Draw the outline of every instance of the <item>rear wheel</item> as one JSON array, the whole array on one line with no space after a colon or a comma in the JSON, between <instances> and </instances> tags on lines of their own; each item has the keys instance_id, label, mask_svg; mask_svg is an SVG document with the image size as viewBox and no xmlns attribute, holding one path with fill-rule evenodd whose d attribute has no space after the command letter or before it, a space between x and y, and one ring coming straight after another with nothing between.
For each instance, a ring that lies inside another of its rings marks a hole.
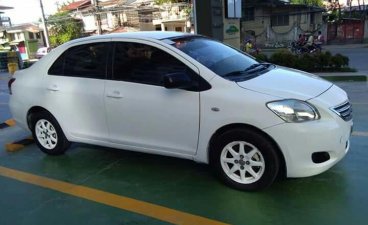
<instances>
[{"instance_id":1,"label":"rear wheel","mask_svg":"<svg viewBox=\"0 0 368 225\"><path fill-rule=\"evenodd\" d=\"M277 151L273 144L262 134L251 129L235 129L226 132L219 136L212 147L210 158L210 163L219 178L226 184L237 189L249 191L254 191L263 189L271 185L277 177L280 166L280 161L277 154Z\"/></svg>"},{"instance_id":2,"label":"rear wheel","mask_svg":"<svg viewBox=\"0 0 368 225\"><path fill-rule=\"evenodd\" d=\"M32 132L33 138L40 149L45 153L51 155L59 155L64 153L70 146L70 142L66 138L60 126L54 117L50 113L43 111L45 112L39 112L31 116L32 128Z\"/></svg>"}]
</instances>

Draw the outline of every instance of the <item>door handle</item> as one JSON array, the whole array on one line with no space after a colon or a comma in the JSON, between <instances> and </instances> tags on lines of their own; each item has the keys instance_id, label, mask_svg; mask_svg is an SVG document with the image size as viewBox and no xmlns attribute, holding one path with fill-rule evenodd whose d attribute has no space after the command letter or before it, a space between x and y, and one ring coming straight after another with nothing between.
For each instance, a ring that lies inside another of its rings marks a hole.
<instances>
[{"instance_id":1,"label":"door handle","mask_svg":"<svg viewBox=\"0 0 368 225\"><path fill-rule=\"evenodd\" d=\"M122 93L121 95L120 91L114 90L116 91L109 92L107 95L107 97L114 98L123 98Z\"/></svg>"},{"instance_id":2,"label":"door handle","mask_svg":"<svg viewBox=\"0 0 368 225\"><path fill-rule=\"evenodd\" d=\"M59 91L60 90L58 86L55 84L51 84L53 85L50 85L47 89L51 91Z\"/></svg>"}]
</instances>

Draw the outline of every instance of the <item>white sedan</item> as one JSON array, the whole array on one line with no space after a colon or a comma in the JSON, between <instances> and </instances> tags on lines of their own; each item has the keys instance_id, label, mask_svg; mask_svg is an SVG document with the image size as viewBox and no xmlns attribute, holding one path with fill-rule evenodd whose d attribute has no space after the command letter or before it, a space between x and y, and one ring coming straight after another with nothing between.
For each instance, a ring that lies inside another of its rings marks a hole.
<instances>
[{"instance_id":1,"label":"white sedan","mask_svg":"<svg viewBox=\"0 0 368 225\"><path fill-rule=\"evenodd\" d=\"M72 142L77 142L183 158L210 164L220 179L229 186L243 190L258 190L270 186L278 176L301 177L315 175L327 170L344 157L348 150L352 124L352 110L346 93L333 84L307 73L257 61L246 54L221 43L202 36L171 32L138 32L131 33L95 36L71 41L55 49L30 68L20 71L9 82L11 111L18 125L30 130L40 149L47 154L56 155L64 153Z\"/></svg>"}]
</instances>

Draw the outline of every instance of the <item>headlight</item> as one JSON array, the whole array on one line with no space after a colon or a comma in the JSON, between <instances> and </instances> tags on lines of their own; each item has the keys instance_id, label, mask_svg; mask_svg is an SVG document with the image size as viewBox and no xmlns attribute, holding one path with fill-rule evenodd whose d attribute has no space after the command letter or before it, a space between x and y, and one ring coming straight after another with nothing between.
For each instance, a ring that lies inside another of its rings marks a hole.
<instances>
[{"instance_id":1,"label":"headlight","mask_svg":"<svg viewBox=\"0 0 368 225\"><path fill-rule=\"evenodd\" d=\"M270 102L266 104L269 109L282 119L287 122L304 122L314 120L316 120L320 118L318 111L314 106L304 101L303 101L291 99L289 100L285 100Z\"/></svg>"}]
</instances>

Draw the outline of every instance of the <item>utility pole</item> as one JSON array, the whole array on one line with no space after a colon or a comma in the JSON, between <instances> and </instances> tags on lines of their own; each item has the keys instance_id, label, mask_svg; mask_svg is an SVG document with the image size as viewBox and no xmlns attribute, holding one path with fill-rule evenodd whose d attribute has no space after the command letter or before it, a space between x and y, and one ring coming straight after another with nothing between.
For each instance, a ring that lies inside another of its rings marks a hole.
<instances>
[{"instance_id":1,"label":"utility pole","mask_svg":"<svg viewBox=\"0 0 368 225\"><path fill-rule=\"evenodd\" d=\"M98 0L94 0L93 2L95 6L95 17L97 24L97 31L98 35L101 35L102 33L101 25L101 21L100 14L99 15L100 10L98 4Z\"/></svg>"},{"instance_id":2,"label":"utility pole","mask_svg":"<svg viewBox=\"0 0 368 225\"><path fill-rule=\"evenodd\" d=\"M197 10L196 5L197 7L196 0L192 0L192 5L193 9L192 7L193 12L192 14L194 18L194 33L197 34L198 34L197 21Z\"/></svg>"},{"instance_id":3,"label":"utility pole","mask_svg":"<svg viewBox=\"0 0 368 225\"><path fill-rule=\"evenodd\" d=\"M46 47L50 47L49 40L49 35L45 20L45 16L43 7L42 0L40 0L40 4L42 15L42 21L44 30L44 34L46 45Z\"/></svg>"}]
</instances>

